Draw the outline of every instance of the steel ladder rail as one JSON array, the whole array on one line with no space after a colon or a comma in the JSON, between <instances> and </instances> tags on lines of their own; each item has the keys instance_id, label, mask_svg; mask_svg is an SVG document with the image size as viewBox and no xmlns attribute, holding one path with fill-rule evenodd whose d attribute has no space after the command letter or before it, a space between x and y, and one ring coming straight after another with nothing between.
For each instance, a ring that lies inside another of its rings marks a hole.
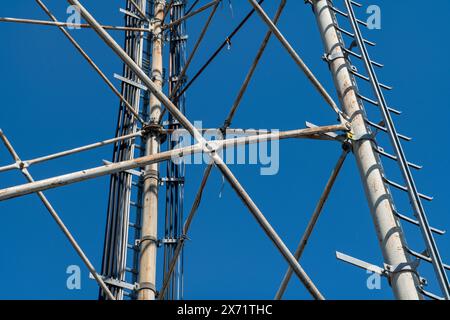
<instances>
[{"instance_id":1,"label":"steel ladder rail","mask_svg":"<svg viewBox=\"0 0 450 320\"><path fill-rule=\"evenodd\" d=\"M348 13L348 17L355 34L355 39L361 51L365 67L367 71L375 94L379 103L392 145L398 158L398 163L406 184L411 204L415 215L419 222L421 231L427 247L436 275L440 287L445 299L450 300L450 286L446 272L436 243L431 230L425 210L422 203L403 149L392 118L388 108L387 103L381 88L367 49L365 45L361 31L358 25L354 10L350 0L344 0Z\"/></svg>"},{"instance_id":2,"label":"steel ladder rail","mask_svg":"<svg viewBox=\"0 0 450 320\"><path fill-rule=\"evenodd\" d=\"M111 178L108 205L108 214L102 265L102 276L126 283L127 273L131 273L132 283L136 282L136 276L133 272L136 267L136 250L133 248L132 267L127 266L129 245L128 240L130 232L133 232L132 240L136 240L140 230L131 231L131 196L133 185L133 177L126 173L121 173ZM119 142L114 145L113 161L127 160L135 157L135 153L137 145L136 141L132 142ZM120 109L116 131L116 135L137 131L137 122L130 117L123 105ZM121 91L124 97L134 106L138 106L142 97L142 93L139 98L135 98L137 89L126 83L122 83L122 87ZM133 35L133 32L127 32L124 47L129 54L134 56L136 52L136 39ZM133 293L124 288L109 283L110 288L118 299L122 299L126 296L131 296ZM135 19L125 15L125 26L135 26ZM132 79L133 75L127 67L123 67L123 77ZM128 1L126 1L126 9L132 11L134 6ZM122 230L120 238L118 233L118 230ZM138 226L137 220L133 225ZM140 214L136 212L136 218ZM137 212L140 209L136 207ZM99 297L102 298L101 292Z\"/></svg>"}]
</instances>

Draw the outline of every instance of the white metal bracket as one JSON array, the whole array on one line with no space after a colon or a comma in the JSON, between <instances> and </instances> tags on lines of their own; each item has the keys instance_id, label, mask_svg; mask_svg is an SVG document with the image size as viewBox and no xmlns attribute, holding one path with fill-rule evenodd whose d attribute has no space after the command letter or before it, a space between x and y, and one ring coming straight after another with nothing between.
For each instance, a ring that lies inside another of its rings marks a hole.
<instances>
[{"instance_id":1,"label":"white metal bracket","mask_svg":"<svg viewBox=\"0 0 450 320\"><path fill-rule=\"evenodd\" d=\"M390 265L386 264L382 267L363 261L345 254L337 251L336 256L337 259L360 268L370 271L379 275L385 277L390 281L392 276L399 273L404 272L411 272L416 274L419 279L421 285L423 286L427 285L427 280L419 276L416 270L419 262L417 260L409 264L407 263L400 264L394 267Z\"/></svg>"},{"instance_id":2,"label":"white metal bracket","mask_svg":"<svg viewBox=\"0 0 450 320\"><path fill-rule=\"evenodd\" d=\"M112 278L104 277L106 276L99 275L99 277L101 277L106 284L123 289L131 291L134 291L138 289L138 287L139 287L137 283L133 284L128 283L123 281ZM93 280L95 279L91 272L90 274L89 272L89 277L92 281Z\"/></svg>"}]
</instances>

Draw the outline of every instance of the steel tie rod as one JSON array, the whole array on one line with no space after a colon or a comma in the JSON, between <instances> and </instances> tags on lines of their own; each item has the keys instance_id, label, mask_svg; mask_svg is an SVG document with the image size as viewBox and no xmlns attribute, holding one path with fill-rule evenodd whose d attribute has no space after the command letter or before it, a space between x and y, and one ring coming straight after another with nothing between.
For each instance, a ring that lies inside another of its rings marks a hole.
<instances>
[{"instance_id":1,"label":"steel tie rod","mask_svg":"<svg viewBox=\"0 0 450 320\"><path fill-rule=\"evenodd\" d=\"M141 17L143 19L150 24L151 24L151 20L146 16L146 14L135 1L136 0L129 0L129 1L139 14Z\"/></svg>"},{"instance_id":2,"label":"steel tie rod","mask_svg":"<svg viewBox=\"0 0 450 320\"><path fill-rule=\"evenodd\" d=\"M197 14L202 12L211 7L215 5L217 6L222 0L214 0L209 3L194 11L187 14L181 18L177 20L171 22L167 24L162 26L162 27L164 30L169 29L176 25Z\"/></svg>"},{"instance_id":3,"label":"steel tie rod","mask_svg":"<svg viewBox=\"0 0 450 320\"><path fill-rule=\"evenodd\" d=\"M4 17L0 17L0 22L10 23L29 24L47 26L70 27L75 25L72 23L62 22L57 20L51 21L31 19L21 18ZM152 31L147 28L124 27L103 25L106 30L127 31L150 32ZM81 28L85 29L86 28L90 28L90 26L86 24L76 24L75 26Z\"/></svg>"},{"instance_id":4,"label":"steel tie rod","mask_svg":"<svg viewBox=\"0 0 450 320\"><path fill-rule=\"evenodd\" d=\"M295 50L283 35L275 24L271 20L267 14L256 0L248 0L274 34L283 46L288 52L296 63L301 69L312 83L325 100L338 115L343 115L342 112L329 94L324 87L301 58L300 57Z\"/></svg>"},{"instance_id":5,"label":"steel tie rod","mask_svg":"<svg viewBox=\"0 0 450 320\"><path fill-rule=\"evenodd\" d=\"M105 146L120 141L131 139L133 139L142 135L142 131L138 131L138 132L110 139L71 149L40 157L28 160L21 161L26 165L29 166L45 162L67 156L86 151ZM9 170L18 169L20 164L16 163L12 164L6 166L0 167L0 172L11 171Z\"/></svg>"},{"instance_id":6,"label":"steel tie rod","mask_svg":"<svg viewBox=\"0 0 450 320\"><path fill-rule=\"evenodd\" d=\"M177 96L176 99L177 99L185 93L207 68L236 35L249 20L255 12L253 8L238 24L220 45L214 52L210 57L202 66L192 78L185 86ZM260 5L265 0L259 0Z\"/></svg>"},{"instance_id":7,"label":"steel tie rod","mask_svg":"<svg viewBox=\"0 0 450 320\"><path fill-rule=\"evenodd\" d=\"M182 238L177 244L173 257L169 265L168 271L159 293L159 298L163 297L168 286L170 277L175 269L176 263L183 247L192 221L196 214L200 204L203 192L213 167L214 163L209 163L205 171L199 188L196 195L195 199L188 217L184 225ZM270 29L266 34L247 75L232 106L221 130L225 132L231 124L233 118L236 112L252 78L258 64L265 50L272 35L272 31ZM280 4L274 18L275 25L278 21L286 4L286 0L281 0Z\"/></svg>"},{"instance_id":8,"label":"steel tie rod","mask_svg":"<svg viewBox=\"0 0 450 320\"><path fill-rule=\"evenodd\" d=\"M106 84L113 92L124 104L127 109L141 124L145 124L145 122L138 113L117 89L103 72L89 56L83 49L80 45L71 35L68 31L61 26L57 26L61 31L74 46L77 50L93 68ZM56 17L55 17L44 3L40 0L35 0L42 9L53 21L57 21Z\"/></svg>"},{"instance_id":9,"label":"steel tie rod","mask_svg":"<svg viewBox=\"0 0 450 320\"><path fill-rule=\"evenodd\" d=\"M319 218L323 210L323 208L328 198L336 180L341 170L347 156L349 152L349 149L343 151L336 164L322 194L311 218L294 254L295 258L299 260L301 257L312 233ZM290 280L292 276L293 271L289 266L286 272L274 299L277 300L281 300L286 290Z\"/></svg>"},{"instance_id":10,"label":"steel tie rod","mask_svg":"<svg viewBox=\"0 0 450 320\"><path fill-rule=\"evenodd\" d=\"M7 188L0 190L0 201L6 200L37 192L51 189L116 173L143 167L150 164L170 160L174 158L178 158L206 151L201 142L197 144L158 153L134 159L117 162L93 168L70 173L22 185ZM237 138L220 140L209 141L217 149L264 142L271 140L280 140L294 138L310 138L320 134L339 131L349 131L346 126L338 124L328 126L286 131L274 133L260 134Z\"/></svg>"},{"instance_id":11,"label":"steel tie rod","mask_svg":"<svg viewBox=\"0 0 450 320\"><path fill-rule=\"evenodd\" d=\"M40 199L69 241L92 275L109 299L115 300L115 298L110 291L101 277L96 271L95 268L90 261L69 230L64 223L58 214L42 191L36 193ZM10 142L4 134L2 130L0 130L0 137L15 161L20 162L22 161ZM20 170L25 177L30 183L35 181L26 167L21 167Z\"/></svg>"},{"instance_id":12,"label":"steel tie rod","mask_svg":"<svg viewBox=\"0 0 450 320\"><path fill-rule=\"evenodd\" d=\"M186 75L187 71L191 64L208 30L214 16L218 8L219 2L217 2L211 12L206 22L203 27L201 32L188 58L186 63L183 68L183 69L178 77L178 81L177 81L175 86L170 93L169 98L173 101L177 93L183 83L183 79ZM167 109L162 110L162 111L158 121L160 124L167 110ZM179 96L176 97L178 100Z\"/></svg>"},{"instance_id":13,"label":"steel tie rod","mask_svg":"<svg viewBox=\"0 0 450 320\"><path fill-rule=\"evenodd\" d=\"M225 121L224 122L224 129L227 129L230 125L246 91L247 91L249 84L252 79L256 69L262 57L273 34L272 30L268 30L263 40L251 66L242 85ZM286 5L286 0L282 0L278 8L273 21L276 26Z\"/></svg>"}]
</instances>

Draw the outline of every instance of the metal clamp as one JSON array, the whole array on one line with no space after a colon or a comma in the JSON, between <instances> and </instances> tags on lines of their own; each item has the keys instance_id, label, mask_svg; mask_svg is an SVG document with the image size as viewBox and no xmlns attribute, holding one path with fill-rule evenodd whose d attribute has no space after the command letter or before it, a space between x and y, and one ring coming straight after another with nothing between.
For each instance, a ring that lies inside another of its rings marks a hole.
<instances>
[{"instance_id":1,"label":"metal clamp","mask_svg":"<svg viewBox=\"0 0 450 320\"><path fill-rule=\"evenodd\" d=\"M151 80L154 82L157 81L164 82L164 77L158 74L152 74Z\"/></svg>"},{"instance_id":2,"label":"metal clamp","mask_svg":"<svg viewBox=\"0 0 450 320\"><path fill-rule=\"evenodd\" d=\"M157 294L158 296L158 292L156 288L155 284L148 282L141 282L143 283L139 283L136 288L135 291L138 292L142 290L150 290L154 292L156 296Z\"/></svg>"},{"instance_id":3,"label":"metal clamp","mask_svg":"<svg viewBox=\"0 0 450 320\"><path fill-rule=\"evenodd\" d=\"M348 133L347 131L347 139L355 142L365 140L369 140L375 143L376 145L375 135L372 133L368 133L359 135L355 135L353 132L349 131Z\"/></svg>"},{"instance_id":4,"label":"metal clamp","mask_svg":"<svg viewBox=\"0 0 450 320\"><path fill-rule=\"evenodd\" d=\"M347 149L351 150L352 153L354 149L354 143L357 142L367 140L372 142L376 149L377 145L378 146L377 142L373 133L369 133L362 135L355 135L352 131L348 131L343 138L346 140L343 143L344 150Z\"/></svg>"},{"instance_id":5,"label":"metal clamp","mask_svg":"<svg viewBox=\"0 0 450 320\"><path fill-rule=\"evenodd\" d=\"M161 243L166 244L177 244L179 240L175 238L165 238L161 240Z\"/></svg>"},{"instance_id":6,"label":"metal clamp","mask_svg":"<svg viewBox=\"0 0 450 320\"><path fill-rule=\"evenodd\" d=\"M152 40L155 40L166 41L166 39L164 39L163 34L162 32L158 33L155 33L153 30L152 35ZM154 29L154 26L153 27Z\"/></svg>"},{"instance_id":7,"label":"metal clamp","mask_svg":"<svg viewBox=\"0 0 450 320\"><path fill-rule=\"evenodd\" d=\"M189 39L190 38L186 35L181 35L183 36L176 36L178 37L172 36L167 36L165 39L166 43L168 41L174 42L181 41L179 42L184 41L185 41Z\"/></svg>"},{"instance_id":8,"label":"metal clamp","mask_svg":"<svg viewBox=\"0 0 450 320\"><path fill-rule=\"evenodd\" d=\"M402 263L394 267L385 263L384 266L390 284L393 276L400 273L413 273L416 275L420 282L423 286L427 285L427 280L419 275L417 268L419 264L419 260L416 260L410 263Z\"/></svg>"},{"instance_id":9,"label":"metal clamp","mask_svg":"<svg viewBox=\"0 0 450 320\"><path fill-rule=\"evenodd\" d=\"M190 240L187 235L183 234L176 238L164 238L160 240L160 244L177 244L181 242L183 242L187 240Z\"/></svg>"},{"instance_id":10,"label":"metal clamp","mask_svg":"<svg viewBox=\"0 0 450 320\"><path fill-rule=\"evenodd\" d=\"M139 248L142 244L144 242L148 241L153 243L158 247L160 247L161 243L161 241L156 238L152 236L145 236L140 239L137 239L135 242L135 246Z\"/></svg>"},{"instance_id":11,"label":"metal clamp","mask_svg":"<svg viewBox=\"0 0 450 320\"><path fill-rule=\"evenodd\" d=\"M143 136L151 137L155 137L159 139L161 141L159 142L164 142L167 137L167 133L163 130L163 126L156 122L152 122L145 124L142 129L142 132Z\"/></svg>"},{"instance_id":12,"label":"metal clamp","mask_svg":"<svg viewBox=\"0 0 450 320\"><path fill-rule=\"evenodd\" d=\"M327 54L325 53L322 58L322 59L328 63L330 63L340 58L346 58L345 54L341 51L340 52L336 52Z\"/></svg>"},{"instance_id":13,"label":"metal clamp","mask_svg":"<svg viewBox=\"0 0 450 320\"><path fill-rule=\"evenodd\" d=\"M147 170L142 174L142 178L144 181L148 179L153 179L158 180L159 183L160 181L159 172L155 170Z\"/></svg>"}]
</instances>

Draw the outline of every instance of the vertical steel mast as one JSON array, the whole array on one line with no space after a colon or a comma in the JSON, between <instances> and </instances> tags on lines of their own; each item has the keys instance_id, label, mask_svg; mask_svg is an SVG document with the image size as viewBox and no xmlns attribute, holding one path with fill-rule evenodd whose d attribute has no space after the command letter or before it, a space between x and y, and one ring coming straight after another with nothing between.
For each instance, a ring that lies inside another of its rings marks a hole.
<instances>
[{"instance_id":1,"label":"vertical steel mast","mask_svg":"<svg viewBox=\"0 0 450 320\"><path fill-rule=\"evenodd\" d=\"M356 89L357 85L352 73L344 51L345 46L339 30L337 28L338 24L334 13L331 9L332 5L328 0L314 0L312 3L330 67L338 94L345 113L351 122L354 137L353 150L360 173L375 226L380 246L386 263L393 266L409 266L411 262L406 248L405 241L399 222L395 214L391 195L385 184L382 164L379 156L375 152L371 132L365 120L366 116L364 108L358 97ZM393 273L391 277L391 284L396 298L404 300L420 299L421 296L418 291L419 280L415 271L409 268L405 268L398 272Z\"/></svg>"},{"instance_id":2,"label":"vertical steel mast","mask_svg":"<svg viewBox=\"0 0 450 320\"><path fill-rule=\"evenodd\" d=\"M143 192L142 213L141 236L139 243L139 249L140 253L139 260L138 281L139 287L138 300L154 300L156 296L156 254L158 242L158 235L157 231L158 221L158 212L159 176L159 164L152 164L145 167L143 175ZM152 24L153 28L152 47L152 69L151 76L152 80L158 89L162 91L163 85L163 38L162 25L164 20L165 8L165 1L155 0L153 3L153 11ZM160 149L162 133L161 127L158 122L161 114L162 105L158 98L153 94L150 95L149 123L147 127L145 146L145 155L153 155L159 153Z\"/></svg>"},{"instance_id":3,"label":"vertical steel mast","mask_svg":"<svg viewBox=\"0 0 450 320\"><path fill-rule=\"evenodd\" d=\"M164 247L164 277L168 271L178 240L182 236L184 184L184 165L169 162L165 165L167 177L161 178L161 171L158 163L149 165L141 171L119 173L112 175L105 242L102 275L112 284L111 288L117 298L123 299L125 294L137 299L151 300L156 298L156 257L157 247L162 243ZM185 82L186 46L187 39L185 23L183 19L185 11L185 1L178 1L172 4L169 11L164 1L143 0L141 1L127 1L125 11L125 27L136 28L151 27L153 32L145 34L141 32L126 31L124 49L162 91L164 85L163 48L165 40L169 43L169 92L180 111L185 112L185 94L176 95L183 87ZM167 139L167 149L172 150L177 146L178 140L170 134L181 126L170 114L167 122L161 123L161 103L154 95L149 93L125 64L122 76L117 76L122 82L122 94L147 123L142 129L121 103L119 115L116 136L121 136L142 130L142 137L137 141L121 140L115 144L113 162L118 162L159 153L166 136L164 126L169 133ZM169 288L165 292L164 299L181 299L183 282L183 257L181 253L174 272L170 274ZM159 241L158 234L159 191L161 182L165 182L166 188L164 208L165 214L163 239ZM163 30L162 25L168 13L171 23L175 22L169 30Z\"/></svg>"}]
</instances>

